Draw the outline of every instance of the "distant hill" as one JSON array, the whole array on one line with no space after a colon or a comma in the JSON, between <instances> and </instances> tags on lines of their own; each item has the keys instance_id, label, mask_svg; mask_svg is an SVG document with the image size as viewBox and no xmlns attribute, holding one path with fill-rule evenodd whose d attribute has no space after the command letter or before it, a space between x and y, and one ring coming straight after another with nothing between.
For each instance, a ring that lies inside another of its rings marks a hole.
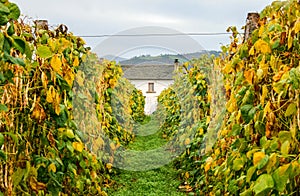
<instances>
[{"instance_id":1,"label":"distant hill","mask_svg":"<svg viewBox=\"0 0 300 196\"><path fill-rule=\"evenodd\" d=\"M107 56L103 56L102 58L112 61L116 61L117 63L123 61L127 60L128 59L124 58L112 55L105 55Z\"/></svg>"},{"instance_id":2,"label":"distant hill","mask_svg":"<svg viewBox=\"0 0 300 196\"><path fill-rule=\"evenodd\" d=\"M182 63L190 60L194 58L198 58L202 55L206 54L210 56L211 55L219 56L221 52L219 51L202 51L204 52L199 52L184 54L176 54L178 55L170 54L164 54L157 56L145 55L137 56L126 60L122 60L118 62L122 65L129 65L148 64L173 64L175 59L178 59L180 63Z\"/></svg>"}]
</instances>

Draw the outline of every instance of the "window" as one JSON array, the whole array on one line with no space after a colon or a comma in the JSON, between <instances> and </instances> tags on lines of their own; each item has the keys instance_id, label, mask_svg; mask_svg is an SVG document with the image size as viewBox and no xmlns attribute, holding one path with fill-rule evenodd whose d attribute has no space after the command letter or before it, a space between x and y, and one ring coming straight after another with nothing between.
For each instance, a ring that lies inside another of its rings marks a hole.
<instances>
[{"instance_id":1,"label":"window","mask_svg":"<svg viewBox=\"0 0 300 196\"><path fill-rule=\"evenodd\" d=\"M148 89L147 93L155 93L154 88L154 83L148 83Z\"/></svg>"}]
</instances>

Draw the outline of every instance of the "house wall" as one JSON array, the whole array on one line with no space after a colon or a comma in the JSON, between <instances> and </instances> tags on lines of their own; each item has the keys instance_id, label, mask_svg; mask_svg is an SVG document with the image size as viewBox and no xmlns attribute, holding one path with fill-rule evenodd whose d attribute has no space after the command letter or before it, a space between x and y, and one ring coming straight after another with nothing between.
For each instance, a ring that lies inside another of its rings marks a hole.
<instances>
[{"instance_id":1,"label":"house wall","mask_svg":"<svg viewBox=\"0 0 300 196\"><path fill-rule=\"evenodd\" d=\"M145 112L146 114L150 114L154 112L156 110L157 104L157 98L163 90L169 87L175 81L171 80L130 80L133 85L135 85L136 88L142 90L143 94L145 97ZM152 93L147 92L148 90L148 84L150 83L154 83L154 89L155 93L150 92Z\"/></svg>"}]
</instances>

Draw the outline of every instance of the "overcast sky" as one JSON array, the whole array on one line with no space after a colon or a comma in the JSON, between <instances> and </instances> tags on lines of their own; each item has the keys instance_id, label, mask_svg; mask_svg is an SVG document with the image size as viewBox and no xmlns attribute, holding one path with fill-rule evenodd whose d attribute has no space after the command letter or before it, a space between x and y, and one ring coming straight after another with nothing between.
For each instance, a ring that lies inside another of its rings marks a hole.
<instances>
[{"instance_id":1,"label":"overcast sky","mask_svg":"<svg viewBox=\"0 0 300 196\"><path fill-rule=\"evenodd\" d=\"M260 12L264 7L272 2L271 0L174 0L80 0L11 0L19 5L22 14L30 17L33 19L47 19L50 25L65 24L76 35L91 35L114 34L133 28L147 26L157 26L170 28L184 33L195 32L219 32L225 32L228 26L236 26L240 29L245 23L246 17L248 12ZM220 45L225 45L229 43L229 35L217 36L192 36L202 47L208 50L220 50ZM106 38L84 38L88 46L94 48L102 42Z\"/></svg>"}]
</instances>

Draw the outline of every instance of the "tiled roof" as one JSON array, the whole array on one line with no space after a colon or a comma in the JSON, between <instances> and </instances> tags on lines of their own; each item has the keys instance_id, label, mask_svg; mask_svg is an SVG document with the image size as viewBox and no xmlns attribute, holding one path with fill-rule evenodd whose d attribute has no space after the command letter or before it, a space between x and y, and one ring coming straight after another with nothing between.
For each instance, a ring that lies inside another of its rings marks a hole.
<instances>
[{"instance_id":1,"label":"tiled roof","mask_svg":"<svg viewBox=\"0 0 300 196\"><path fill-rule=\"evenodd\" d=\"M147 65L144 64L140 65L122 65L122 68L124 73L124 77L130 80L141 80L145 79L146 80L171 80L173 79L174 71L174 65Z\"/></svg>"}]
</instances>

